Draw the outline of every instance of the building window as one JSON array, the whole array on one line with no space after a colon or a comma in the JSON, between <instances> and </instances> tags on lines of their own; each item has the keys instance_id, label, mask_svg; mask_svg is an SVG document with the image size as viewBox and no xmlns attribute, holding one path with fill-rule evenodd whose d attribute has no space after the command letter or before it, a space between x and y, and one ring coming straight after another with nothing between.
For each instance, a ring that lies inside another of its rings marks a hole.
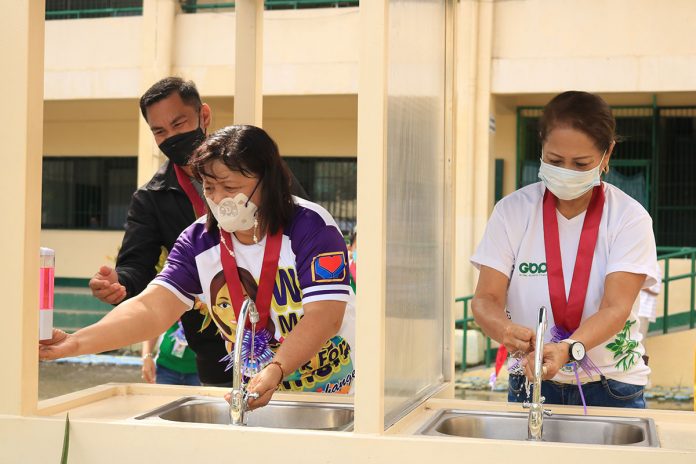
<instances>
[{"instance_id":1,"label":"building window","mask_svg":"<svg viewBox=\"0 0 696 464\"><path fill-rule=\"evenodd\" d=\"M143 0L46 0L46 10L45 17L47 20L62 19L73 19L126 16L137 16L142 15L143 5Z\"/></svg>"},{"instance_id":2,"label":"building window","mask_svg":"<svg viewBox=\"0 0 696 464\"><path fill-rule=\"evenodd\" d=\"M43 157L42 229L78 229L123 230L131 197L136 188L137 172L137 157Z\"/></svg>"},{"instance_id":3,"label":"building window","mask_svg":"<svg viewBox=\"0 0 696 464\"><path fill-rule=\"evenodd\" d=\"M310 200L324 207L335 219L344 235L348 235L356 224L357 202L357 158L352 158L285 157L288 166L310 197Z\"/></svg>"}]
</instances>

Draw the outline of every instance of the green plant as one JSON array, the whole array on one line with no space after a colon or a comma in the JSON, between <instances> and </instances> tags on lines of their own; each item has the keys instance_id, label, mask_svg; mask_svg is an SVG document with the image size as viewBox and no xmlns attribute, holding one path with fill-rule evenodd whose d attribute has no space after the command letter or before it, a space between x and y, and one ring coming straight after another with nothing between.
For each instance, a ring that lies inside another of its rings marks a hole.
<instances>
[{"instance_id":1,"label":"green plant","mask_svg":"<svg viewBox=\"0 0 696 464\"><path fill-rule=\"evenodd\" d=\"M69 419L69 415L70 414L66 413L66 418L64 430L64 434L62 451L60 464L67 464L68 455L69 447L69 427L70 423Z\"/></svg>"}]
</instances>

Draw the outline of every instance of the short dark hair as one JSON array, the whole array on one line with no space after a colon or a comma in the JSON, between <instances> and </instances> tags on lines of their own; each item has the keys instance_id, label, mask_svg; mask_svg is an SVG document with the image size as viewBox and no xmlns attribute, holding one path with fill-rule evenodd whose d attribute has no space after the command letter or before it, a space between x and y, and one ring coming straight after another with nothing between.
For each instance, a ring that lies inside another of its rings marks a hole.
<instances>
[{"instance_id":1,"label":"short dark hair","mask_svg":"<svg viewBox=\"0 0 696 464\"><path fill-rule=\"evenodd\" d=\"M153 104L170 96L172 93L177 92L185 104L193 107L196 111L200 110L202 104L200 96L195 84L193 81L186 81L179 77L170 76L160 80L151 86L142 96L139 103L143 117L147 122L147 108Z\"/></svg>"},{"instance_id":2,"label":"short dark hair","mask_svg":"<svg viewBox=\"0 0 696 464\"><path fill-rule=\"evenodd\" d=\"M293 214L295 205L290 192L290 178L287 168L280 155L277 145L263 129L249 125L236 125L223 128L213 133L195 150L190 163L194 175L200 182L204 177L215 178L210 168L213 161L220 161L232 171L236 171L247 177L258 177L261 184L261 200L258 206L259 226L273 235L289 224ZM217 222L208 208L207 230L211 231L217 226Z\"/></svg>"},{"instance_id":3,"label":"short dark hair","mask_svg":"<svg viewBox=\"0 0 696 464\"><path fill-rule=\"evenodd\" d=\"M543 113L539 121L539 134L542 145L551 131L559 127L568 127L582 132L592 139L596 147L602 152L608 149L613 141L617 141L616 128L616 122L609 105L598 95L580 91L566 91L554 97L544 108Z\"/></svg>"}]
</instances>

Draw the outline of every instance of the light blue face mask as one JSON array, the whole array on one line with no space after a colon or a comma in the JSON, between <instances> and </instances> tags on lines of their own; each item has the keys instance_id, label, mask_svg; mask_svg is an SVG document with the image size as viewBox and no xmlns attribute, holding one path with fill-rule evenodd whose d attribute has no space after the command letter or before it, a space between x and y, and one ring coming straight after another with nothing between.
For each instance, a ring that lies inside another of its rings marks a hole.
<instances>
[{"instance_id":1,"label":"light blue face mask","mask_svg":"<svg viewBox=\"0 0 696 464\"><path fill-rule=\"evenodd\" d=\"M549 190L558 198L564 200L572 200L581 196L595 186L601 185L600 170L606 153L605 149L599 164L595 167L587 171L579 171L563 168L546 163L540 158L541 163L538 176Z\"/></svg>"}]
</instances>

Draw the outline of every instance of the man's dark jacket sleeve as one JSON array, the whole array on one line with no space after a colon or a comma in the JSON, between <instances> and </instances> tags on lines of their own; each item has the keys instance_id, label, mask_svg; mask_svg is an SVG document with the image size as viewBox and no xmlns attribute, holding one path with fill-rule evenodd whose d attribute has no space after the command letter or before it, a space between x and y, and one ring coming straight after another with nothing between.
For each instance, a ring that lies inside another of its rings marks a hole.
<instances>
[{"instance_id":1,"label":"man's dark jacket sleeve","mask_svg":"<svg viewBox=\"0 0 696 464\"><path fill-rule=\"evenodd\" d=\"M127 293L126 298L130 298L141 293L144 289L156 275L156 268L161 252L161 247L166 245L162 239L162 234L159 230L156 215L157 206L152 204L152 199L146 190L140 189L133 194L128 213L123 242L117 258L117 270L119 282L125 286Z\"/></svg>"}]
</instances>

